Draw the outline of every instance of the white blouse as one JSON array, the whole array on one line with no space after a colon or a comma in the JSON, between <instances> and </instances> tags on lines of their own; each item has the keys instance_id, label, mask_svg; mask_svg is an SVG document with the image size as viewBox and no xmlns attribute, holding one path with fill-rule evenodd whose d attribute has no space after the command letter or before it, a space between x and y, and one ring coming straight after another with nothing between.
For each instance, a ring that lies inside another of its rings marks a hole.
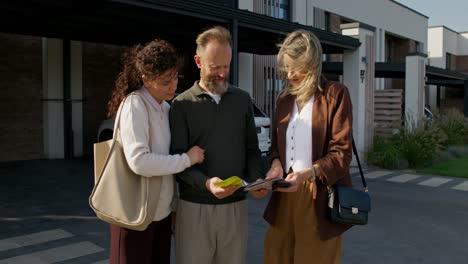
<instances>
[{"instance_id":1,"label":"white blouse","mask_svg":"<svg viewBox=\"0 0 468 264\"><path fill-rule=\"evenodd\" d=\"M171 204L174 197L174 178L173 174L180 172L189 167L191 163L187 154L177 155L169 155L170 143L171 138L169 122L169 111L170 107L168 103L164 101L160 104L147 92L145 87L136 91L137 95L132 95L127 98L123 106L120 119L120 136L124 151L129 167L137 174L147 177L152 177L154 176L163 177L159 201L153 221L158 221L163 219L169 215L171 211ZM144 100L152 106L148 108L143 100Z\"/></svg>"},{"instance_id":2,"label":"white blouse","mask_svg":"<svg viewBox=\"0 0 468 264\"><path fill-rule=\"evenodd\" d=\"M314 96L306 102L300 113L298 111L297 102L295 102L286 133L286 159L284 167L285 171L288 172L290 168L296 172L312 167L312 120L313 102Z\"/></svg>"}]
</instances>

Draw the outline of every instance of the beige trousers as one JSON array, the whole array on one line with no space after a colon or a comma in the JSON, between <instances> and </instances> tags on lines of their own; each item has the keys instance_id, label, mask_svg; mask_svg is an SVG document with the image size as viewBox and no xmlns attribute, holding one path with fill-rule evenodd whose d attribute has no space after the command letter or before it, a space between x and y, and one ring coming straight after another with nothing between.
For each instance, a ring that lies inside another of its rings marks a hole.
<instances>
[{"instance_id":1,"label":"beige trousers","mask_svg":"<svg viewBox=\"0 0 468 264\"><path fill-rule=\"evenodd\" d=\"M181 200L179 200L177 207L177 215L175 233L176 264L242 264L246 263L247 232L247 218L248 212L246 200L228 204L214 205L193 203Z\"/></svg>"},{"instance_id":2,"label":"beige trousers","mask_svg":"<svg viewBox=\"0 0 468 264\"><path fill-rule=\"evenodd\" d=\"M310 181L306 181L295 193L282 193L277 215L275 226L270 226L267 232L264 245L264 264L339 264L341 257L341 236L324 241L320 241L314 203L312 194L314 186Z\"/></svg>"}]
</instances>

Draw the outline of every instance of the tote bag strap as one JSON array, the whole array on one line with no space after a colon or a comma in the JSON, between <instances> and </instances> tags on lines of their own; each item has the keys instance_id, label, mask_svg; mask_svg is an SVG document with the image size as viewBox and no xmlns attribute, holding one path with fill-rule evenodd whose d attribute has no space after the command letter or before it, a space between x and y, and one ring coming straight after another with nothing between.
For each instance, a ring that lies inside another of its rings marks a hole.
<instances>
[{"instance_id":1,"label":"tote bag strap","mask_svg":"<svg viewBox=\"0 0 468 264\"><path fill-rule=\"evenodd\" d=\"M125 102L128 98L128 97L132 95L141 96L136 93L132 92L132 93L128 94L122 101L119 107L116 115L114 128L112 141L109 152L105 160L104 164L100 173L99 179L101 179L101 177L114 150L114 148L117 138L118 135L120 135L120 119L122 110ZM146 110L147 110L148 118L150 118L150 113L148 109L148 104L144 98L141 99L143 100ZM151 129L150 127L149 125L149 129Z\"/></svg>"},{"instance_id":2,"label":"tote bag strap","mask_svg":"<svg viewBox=\"0 0 468 264\"><path fill-rule=\"evenodd\" d=\"M150 110L149 112L150 106L148 102L147 102L145 98L136 92L132 92L125 97L120 105L116 116L113 134L113 139L116 139L118 134L119 132L120 134L120 119L121 113L124 103L128 97L133 95L138 96L139 96L144 103L146 111L148 116L148 121L150 118ZM150 125L149 128L150 129L151 129Z\"/></svg>"},{"instance_id":3,"label":"tote bag strap","mask_svg":"<svg viewBox=\"0 0 468 264\"><path fill-rule=\"evenodd\" d=\"M120 105L119 106L116 116L114 128L113 133L112 142L110 148L103 165L101 170L99 174L98 182L95 184L97 185L101 179L102 177L102 175L106 168L110 158L114 150L114 147L116 142L117 130L121 129L120 128L120 117L121 113L124 103L128 97L130 95L127 95L122 101Z\"/></svg>"}]
</instances>

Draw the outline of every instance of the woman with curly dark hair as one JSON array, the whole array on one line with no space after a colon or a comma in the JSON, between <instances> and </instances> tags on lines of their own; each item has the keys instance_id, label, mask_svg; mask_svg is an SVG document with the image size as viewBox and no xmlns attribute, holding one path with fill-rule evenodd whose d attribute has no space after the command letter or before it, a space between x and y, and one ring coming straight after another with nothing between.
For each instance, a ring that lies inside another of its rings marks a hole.
<instances>
[{"instance_id":1,"label":"woman with curly dark hair","mask_svg":"<svg viewBox=\"0 0 468 264\"><path fill-rule=\"evenodd\" d=\"M169 155L170 139L170 132L168 116L170 107L166 100L170 100L174 97L177 85L179 58L173 46L167 41L156 39L143 46L137 45L131 48L124 56L123 70L118 75L113 93L108 105L110 117L114 117L121 106L119 138L122 144L127 163L132 170L143 177L156 177L161 185L158 203L152 223L143 231L137 231L111 225L111 253L110 264L137 263L170 263L171 227L171 207L174 197L175 184L173 174L180 172L194 164L203 162L204 156L203 150L197 146L192 147L189 151L180 155Z\"/></svg>"}]
</instances>

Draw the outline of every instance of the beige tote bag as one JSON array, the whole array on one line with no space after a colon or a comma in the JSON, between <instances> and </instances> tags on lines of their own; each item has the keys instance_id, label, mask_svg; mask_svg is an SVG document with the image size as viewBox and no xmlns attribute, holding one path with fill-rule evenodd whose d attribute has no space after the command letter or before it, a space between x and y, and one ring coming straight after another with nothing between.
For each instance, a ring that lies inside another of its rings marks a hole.
<instances>
[{"instance_id":1,"label":"beige tote bag","mask_svg":"<svg viewBox=\"0 0 468 264\"><path fill-rule=\"evenodd\" d=\"M94 154L95 184L92 192L89 198L89 204L96 214L98 218L106 222L126 228L140 231L145 230L152 221L154 217L157 206L161 185L161 181L160 177L146 177L135 174L129 167L119 138L120 132L120 114L126 98L122 101L116 116L116 123L114 127L113 139L106 141L94 144ZM148 106L146 100L142 98L145 103L147 110Z\"/></svg>"}]
</instances>

